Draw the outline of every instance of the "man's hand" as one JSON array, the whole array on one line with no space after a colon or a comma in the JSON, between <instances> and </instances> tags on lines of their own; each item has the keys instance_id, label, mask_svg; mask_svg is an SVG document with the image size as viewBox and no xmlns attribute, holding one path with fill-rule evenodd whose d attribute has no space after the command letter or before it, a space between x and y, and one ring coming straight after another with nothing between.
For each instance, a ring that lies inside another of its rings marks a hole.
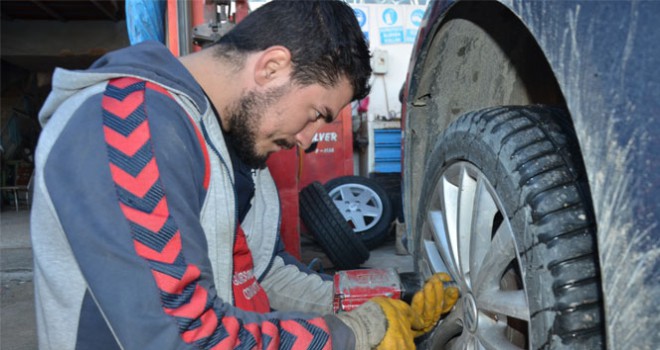
<instances>
[{"instance_id":1,"label":"man's hand","mask_svg":"<svg viewBox=\"0 0 660 350\"><path fill-rule=\"evenodd\" d=\"M401 300L395 300L383 297L378 297L370 300L381 306L387 318L388 326L386 333L378 347L379 350L400 349L406 350L415 349L414 338L422 335L433 329L439 320L441 315L448 312L457 301L459 292L456 287L444 287L443 282L448 282L452 280L446 273L440 273L432 276L425 284L422 289L415 294L410 306Z\"/></svg>"},{"instance_id":2,"label":"man's hand","mask_svg":"<svg viewBox=\"0 0 660 350\"><path fill-rule=\"evenodd\" d=\"M414 342L415 334L412 327L412 320L416 318L413 310L410 305L400 300L383 297L375 297L370 300L381 307L386 317L388 326L384 336L378 345L377 350L413 350L416 348Z\"/></svg>"},{"instance_id":3,"label":"man's hand","mask_svg":"<svg viewBox=\"0 0 660 350\"><path fill-rule=\"evenodd\" d=\"M356 340L356 349L370 349L376 347L380 350L415 350L414 338L424 334L431 330L439 320L441 315L449 311L453 306L458 298L458 289L454 287L444 287L443 283L451 280L447 274L441 273L432 276L425 284L422 289L414 295L411 305L400 300L383 297L376 297L350 312L340 314L337 316L353 330Z\"/></svg>"},{"instance_id":4,"label":"man's hand","mask_svg":"<svg viewBox=\"0 0 660 350\"><path fill-rule=\"evenodd\" d=\"M451 286L445 288L443 283L451 281L450 275L443 273L439 273L432 276L426 282L422 289L414 295L411 304L413 311L412 327L415 332L415 336L419 336L424 334L431 330L439 320L441 315L447 313L454 305L458 299L459 293L457 287Z\"/></svg>"},{"instance_id":5,"label":"man's hand","mask_svg":"<svg viewBox=\"0 0 660 350\"><path fill-rule=\"evenodd\" d=\"M336 316L347 325L353 331L355 338L355 350L366 350L375 348L380 343L387 331L389 322L383 309L371 300L361 305L357 308L349 312L342 312Z\"/></svg>"}]
</instances>

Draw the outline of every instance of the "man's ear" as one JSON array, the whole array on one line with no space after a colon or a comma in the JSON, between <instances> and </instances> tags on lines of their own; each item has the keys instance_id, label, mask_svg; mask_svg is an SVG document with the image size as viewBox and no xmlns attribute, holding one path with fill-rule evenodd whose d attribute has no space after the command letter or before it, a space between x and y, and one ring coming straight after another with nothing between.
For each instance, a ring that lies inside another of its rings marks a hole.
<instances>
[{"instance_id":1,"label":"man's ear","mask_svg":"<svg viewBox=\"0 0 660 350\"><path fill-rule=\"evenodd\" d=\"M290 76L292 67L291 56L291 52L286 47L277 45L270 47L260 53L255 65L255 81L258 85L263 86L271 83L275 81L285 82Z\"/></svg>"}]
</instances>

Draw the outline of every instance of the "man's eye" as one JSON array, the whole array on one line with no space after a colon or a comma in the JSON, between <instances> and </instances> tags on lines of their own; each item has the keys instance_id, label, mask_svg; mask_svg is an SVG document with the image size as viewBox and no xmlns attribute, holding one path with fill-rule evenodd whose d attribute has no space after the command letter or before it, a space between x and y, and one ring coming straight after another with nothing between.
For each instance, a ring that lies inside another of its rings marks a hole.
<instances>
[{"instance_id":1,"label":"man's eye","mask_svg":"<svg viewBox=\"0 0 660 350\"><path fill-rule=\"evenodd\" d=\"M328 124L332 122L332 117L331 117L328 115L324 115L320 112L316 111L315 121L322 119Z\"/></svg>"}]
</instances>

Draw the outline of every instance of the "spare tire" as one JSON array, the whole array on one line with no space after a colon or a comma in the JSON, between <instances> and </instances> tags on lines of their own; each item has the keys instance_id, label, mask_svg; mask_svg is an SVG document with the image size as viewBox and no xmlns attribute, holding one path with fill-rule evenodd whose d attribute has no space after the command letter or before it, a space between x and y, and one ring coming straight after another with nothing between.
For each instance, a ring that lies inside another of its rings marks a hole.
<instances>
[{"instance_id":1,"label":"spare tire","mask_svg":"<svg viewBox=\"0 0 660 350\"><path fill-rule=\"evenodd\" d=\"M338 270L356 269L369 258L369 250L362 241L353 231L332 201L324 187L318 182L314 182L301 190L299 198L300 206L300 216L306 226L328 257Z\"/></svg>"},{"instance_id":2,"label":"spare tire","mask_svg":"<svg viewBox=\"0 0 660 350\"><path fill-rule=\"evenodd\" d=\"M382 244L388 235L393 217L393 212L391 203L387 193L379 184L368 178L357 176L344 176L327 181L325 188L336 207L346 221L369 249L373 249Z\"/></svg>"}]
</instances>

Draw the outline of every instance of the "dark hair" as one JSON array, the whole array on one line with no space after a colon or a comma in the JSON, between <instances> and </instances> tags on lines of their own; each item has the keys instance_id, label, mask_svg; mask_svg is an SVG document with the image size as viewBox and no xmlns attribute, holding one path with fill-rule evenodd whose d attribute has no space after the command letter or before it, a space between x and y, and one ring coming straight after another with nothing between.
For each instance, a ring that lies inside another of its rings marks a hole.
<instances>
[{"instance_id":1,"label":"dark hair","mask_svg":"<svg viewBox=\"0 0 660 350\"><path fill-rule=\"evenodd\" d=\"M289 49L292 55L293 70L292 77L294 82L304 86L318 83L327 87L334 86L342 74L349 80L353 88L353 99L362 99L368 95L370 87L368 82L371 72L369 49L353 11L345 2L336 0L308 1L275 0L265 4L242 20L239 24L222 37L214 48L216 55L243 63L246 53L262 51L272 46L281 45Z\"/></svg>"}]
</instances>

